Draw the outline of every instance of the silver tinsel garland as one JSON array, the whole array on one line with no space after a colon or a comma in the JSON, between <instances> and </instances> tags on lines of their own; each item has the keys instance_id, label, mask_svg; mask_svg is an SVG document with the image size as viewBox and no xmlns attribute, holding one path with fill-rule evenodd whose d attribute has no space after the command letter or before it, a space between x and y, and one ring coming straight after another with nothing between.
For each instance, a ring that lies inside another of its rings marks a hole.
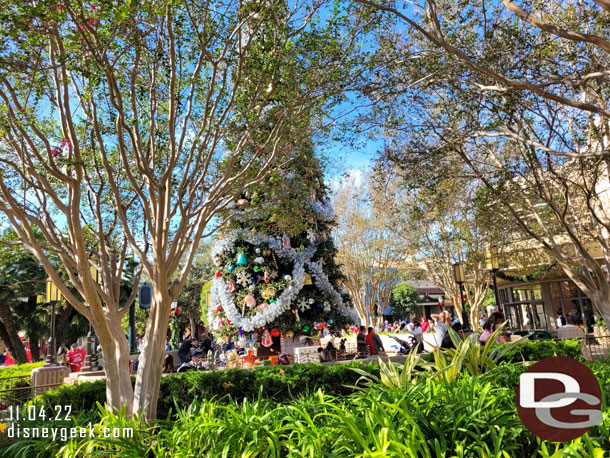
<instances>
[{"instance_id":1,"label":"silver tinsel garland","mask_svg":"<svg viewBox=\"0 0 610 458\"><path fill-rule=\"evenodd\" d=\"M210 306L208 310L208 321L214 329L220 326L220 322L214 316L214 309L221 305L227 317L234 326L248 332L260 329L286 311L291 309L291 305L295 300L303 287L305 279L305 267L307 266L313 275L315 283L319 290L331 298L340 313L351 318L357 322L355 311L344 304L341 296L330 283L321 266L317 263L311 261L318 248L319 237L315 243L301 251L291 248L284 248L281 239L266 235L255 233L242 229L238 229L230 232L216 242L212 248L211 254L213 258L219 257L233 250L235 242L239 239L256 246L267 243L279 258L287 259L293 262L292 280L290 286L283 291L269 307L256 313L250 317L242 317L240 311L235 305L232 293L227 289L228 283L221 278L214 277L212 285Z\"/></svg>"}]
</instances>

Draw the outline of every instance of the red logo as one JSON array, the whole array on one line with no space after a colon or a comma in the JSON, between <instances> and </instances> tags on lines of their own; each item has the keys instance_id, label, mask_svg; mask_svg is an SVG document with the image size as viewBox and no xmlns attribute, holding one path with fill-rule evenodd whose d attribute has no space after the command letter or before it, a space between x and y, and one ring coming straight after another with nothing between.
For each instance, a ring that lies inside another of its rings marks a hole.
<instances>
[{"instance_id":1,"label":"red logo","mask_svg":"<svg viewBox=\"0 0 610 458\"><path fill-rule=\"evenodd\" d=\"M517 411L522 422L532 433L544 440L555 442L569 441L584 435L592 426L602 423L601 401L602 397L600 386L595 376L588 367L572 358L558 356L546 358L536 363L521 375L516 394Z\"/></svg>"}]
</instances>

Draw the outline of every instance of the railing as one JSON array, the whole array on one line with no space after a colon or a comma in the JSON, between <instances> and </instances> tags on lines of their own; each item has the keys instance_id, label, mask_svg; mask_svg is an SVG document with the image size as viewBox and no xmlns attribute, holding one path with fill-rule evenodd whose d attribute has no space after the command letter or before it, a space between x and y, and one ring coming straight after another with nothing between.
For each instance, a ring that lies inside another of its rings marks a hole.
<instances>
[{"instance_id":1,"label":"railing","mask_svg":"<svg viewBox=\"0 0 610 458\"><path fill-rule=\"evenodd\" d=\"M59 386L63 383L58 383L46 385L32 386L30 375L26 376L10 377L0 379L0 411L5 410L10 406L20 405L49 390Z\"/></svg>"},{"instance_id":2,"label":"railing","mask_svg":"<svg viewBox=\"0 0 610 458\"><path fill-rule=\"evenodd\" d=\"M582 349L584 358L588 361L593 361L599 359L610 358L610 337L600 337L588 336L582 339Z\"/></svg>"}]
</instances>

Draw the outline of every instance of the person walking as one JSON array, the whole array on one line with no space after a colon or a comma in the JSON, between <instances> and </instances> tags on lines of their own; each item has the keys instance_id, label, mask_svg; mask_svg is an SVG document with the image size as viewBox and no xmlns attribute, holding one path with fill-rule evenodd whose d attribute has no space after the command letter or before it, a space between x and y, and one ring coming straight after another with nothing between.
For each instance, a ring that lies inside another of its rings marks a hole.
<instances>
[{"instance_id":1,"label":"person walking","mask_svg":"<svg viewBox=\"0 0 610 458\"><path fill-rule=\"evenodd\" d=\"M374 333L373 327L368 327L368 333L366 337L366 341L370 348L370 355L377 355L381 352L385 352L381 339L378 335Z\"/></svg>"}]
</instances>

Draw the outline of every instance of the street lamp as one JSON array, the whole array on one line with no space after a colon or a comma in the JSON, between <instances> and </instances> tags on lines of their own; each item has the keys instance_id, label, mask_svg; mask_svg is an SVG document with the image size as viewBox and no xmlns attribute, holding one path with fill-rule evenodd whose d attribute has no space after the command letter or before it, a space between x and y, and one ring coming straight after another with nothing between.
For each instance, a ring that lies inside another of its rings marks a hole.
<instances>
[{"instance_id":1,"label":"street lamp","mask_svg":"<svg viewBox=\"0 0 610 458\"><path fill-rule=\"evenodd\" d=\"M61 300L62 296L60 291L51 279L49 278L46 283L46 302L51 303L50 330L50 336L47 342L47 349L44 367L57 366L56 355L55 325L55 303L60 300Z\"/></svg>"},{"instance_id":2,"label":"street lamp","mask_svg":"<svg viewBox=\"0 0 610 458\"><path fill-rule=\"evenodd\" d=\"M493 285L495 298L496 308L498 311L500 308L499 297L497 285L497 280L496 275L499 269L498 250L497 245L492 245L486 249L486 259L487 269L492 272Z\"/></svg>"},{"instance_id":3,"label":"street lamp","mask_svg":"<svg viewBox=\"0 0 610 458\"><path fill-rule=\"evenodd\" d=\"M98 364L97 360L96 343L97 337L96 339L95 331L93 327L89 321L89 331L86 338L86 354L84 362L83 371L96 371ZM101 284L101 278L97 269L95 266L90 266L90 273L92 278L97 284Z\"/></svg>"},{"instance_id":4,"label":"street lamp","mask_svg":"<svg viewBox=\"0 0 610 458\"><path fill-rule=\"evenodd\" d=\"M461 307L463 312L465 308L463 289L463 285L465 281L465 277L463 265L459 262L453 264L453 270L455 282L458 284L459 288Z\"/></svg>"}]
</instances>

